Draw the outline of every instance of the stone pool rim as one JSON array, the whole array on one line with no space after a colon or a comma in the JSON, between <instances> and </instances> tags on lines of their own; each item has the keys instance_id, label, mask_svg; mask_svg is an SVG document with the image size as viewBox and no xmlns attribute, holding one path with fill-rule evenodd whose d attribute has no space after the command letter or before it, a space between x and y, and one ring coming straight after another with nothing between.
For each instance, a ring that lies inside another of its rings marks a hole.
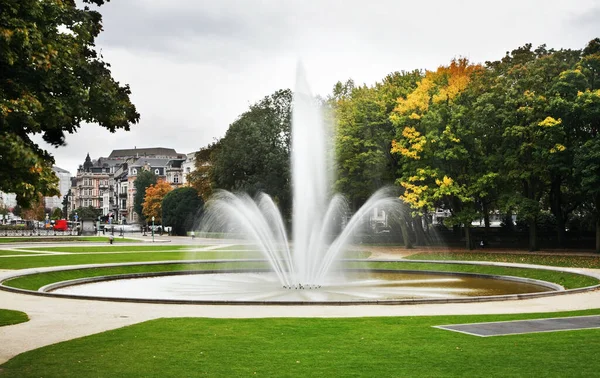
<instances>
[{"instance_id":1,"label":"stone pool rim","mask_svg":"<svg viewBox=\"0 0 600 378\"><path fill-rule=\"evenodd\" d=\"M37 291L6 286L5 282L16 278L43 273L62 271L127 266L134 266L200 263L255 262L265 261L261 259L248 259L244 260L186 260L174 261L97 264L39 268L33 268L11 274L0 281L0 290L24 294L71 299L118 302L168 304L211 305L245 305L312 306L387 305L398 305L448 303L464 303L520 300L578 293L600 289L600 284L566 290L556 283L523 277L461 272L451 272L397 269L353 269L360 270L429 274L477 277L514 281L544 286L553 290L544 292L455 298L404 299L386 300L334 301L261 301L205 300L161 299L147 299L108 297L62 294L45 291ZM220 270L153 272L124 274L81 278L57 282L46 285L40 289L51 290L60 287L73 285L74 280L79 284L109 280L187 274L202 274L236 272L243 272L243 269ZM349 259L345 261L376 262L409 262L420 263L427 262L445 264L478 265L549 270L570 273L600 279L598 275L565 268L535 265L468 261L420 260L404 260ZM260 269L245 270L255 272Z\"/></svg>"}]
</instances>

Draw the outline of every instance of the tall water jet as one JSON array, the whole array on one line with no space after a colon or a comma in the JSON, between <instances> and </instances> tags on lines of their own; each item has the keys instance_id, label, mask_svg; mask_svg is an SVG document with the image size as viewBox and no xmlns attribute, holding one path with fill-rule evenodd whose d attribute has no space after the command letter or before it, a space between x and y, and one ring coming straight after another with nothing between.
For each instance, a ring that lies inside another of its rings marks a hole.
<instances>
[{"instance_id":1,"label":"tall water jet","mask_svg":"<svg viewBox=\"0 0 600 378\"><path fill-rule=\"evenodd\" d=\"M293 96L291 141L293 204L292 227L292 248L288 241L283 219L273 200L266 194L260 194L254 201L247 194L234 194L224 191L217 192L207 204L202 231L226 231L237 230L255 241L283 286L287 288L318 288L325 282L325 278L346 245L369 211L375 208L388 208L397 200L383 189L372 196L352 217L338 236L334 237L334 229L348 213L346 202L341 195L332 195L329 175L331 171L327 152L328 136L320 108L311 93L302 67L298 64L296 89Z\"/></svg>"}]
</instances>

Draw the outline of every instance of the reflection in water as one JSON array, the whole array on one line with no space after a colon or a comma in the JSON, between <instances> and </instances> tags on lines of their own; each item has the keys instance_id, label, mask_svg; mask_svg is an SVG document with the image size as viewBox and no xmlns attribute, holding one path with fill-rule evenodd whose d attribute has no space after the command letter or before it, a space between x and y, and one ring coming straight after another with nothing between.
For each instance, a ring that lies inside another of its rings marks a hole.
<instances>
[{"instance_id":1,"label":"reflection in water","mask_svg":"<svg viewBox=\"0 0 600 378\"><path fill-rule=\"evenodd\" d=\"M295 301L321 302L370 301L440 298L453 298L527 293L550 291L547 287L526 283L486 278L431 274L412 274L397 272L343 272L343 278L340 274L332 276L318 289L291 290L282 288L275 273L228 273L164 276L106 281L73 286L57 289L55 293L104 297L120 297L142 299L218 301L274 301L278 302Z\"/></svg>"}]
</instances>

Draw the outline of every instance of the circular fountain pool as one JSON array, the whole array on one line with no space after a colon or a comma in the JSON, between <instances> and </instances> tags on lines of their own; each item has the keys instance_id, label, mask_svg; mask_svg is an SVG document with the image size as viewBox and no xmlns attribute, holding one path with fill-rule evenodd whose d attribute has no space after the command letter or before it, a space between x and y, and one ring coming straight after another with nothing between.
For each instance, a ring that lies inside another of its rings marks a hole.
<instances>
[{"instance_id":1,"label":"circular fountain pool","mask_svg":"<svg viewBox=\"0 0 600 378\"><path fill-rule=\"evenodd\" d=\"M114 298L143 301L234 303L385 303L432 301L461 301L467 298L480 297L492 298L497 296L516 295L561 290L559 286L540 281L528 281L506 277L442 273L423 273L396 271L356 271L335 272L320 288L310 289L287 289L281 286L275 274L266 272L242 272L155 275L137 278L126 278L118 279L114 277L94 282L82 283L82 280L68 281L52 285L41 290L63 295L103 298Z\"/></svg>"}]
</instances>

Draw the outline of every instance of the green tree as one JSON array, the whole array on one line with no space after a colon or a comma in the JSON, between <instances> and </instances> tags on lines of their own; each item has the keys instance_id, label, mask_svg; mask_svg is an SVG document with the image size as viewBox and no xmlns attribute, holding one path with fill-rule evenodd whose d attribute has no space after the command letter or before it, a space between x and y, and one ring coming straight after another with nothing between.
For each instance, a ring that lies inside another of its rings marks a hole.
<instances>
[{"instance_id":1,"label":"green tree","mask_svg":"<svg viewBox=\"0 0 600 378\"><path fill-rule=\"evenodd\" d=\"M596 235L595 248L596 253L600 253L600 135L597 135L596 137L586 142L577 152L575 159L575 167L576 175L581 178L582 189L586 195L587 200L583 204L583 210L592 214L595 220L595 231Z\"/></svg>"},{"instance_id":2,"label":"green tree","mask_svg":"<svg viewBox=\"0 0 600 378\"><path fill-rule=\"evenodd\" d=\"M102 29L101 14L87 7L77 8L75 1L29 0L0 0L0 102L0 191L17 193L17 202L25 208L41 194L47 196L57 195L57 179L51 170L54 160L50 153L43 150L30 139L32 135L41 134L44 140L54 146L63 146L65 133L75 133L82 123L96 123L112 132L120 129L129 130L131 124L138 122L139 116L129 98L130 90L127 85L121 85L112 78L109 66L95 50L95 39ZM102 5L105 0L83 0L84 3Z\"/></svg>"},{"instance_id":3,"label":"green tree","mask_svg":"<svg viewBox=\"0 0 600 378\"><path fill-rule=\"evenodd\" d=\"M63 215L63 213L61 209L59 208L54 208L51 213L50 218L54 220L62 219Z\"/></svg>"},{"instance_id":4,"label":"green tree","mask_svg":"<svg viewBox=\"0 0 600 378\"><path fill-rule=\"evenodd\" d=\"M145 223L145 218L143 212L143 206L146 193L146 190L149 186L157 184L157 176L152 172L148 170L142 170L138 174L134 182L135 193L134 196L134 210L138 215L140 223Z\"/></svg>"},{"instance_id":5,"label":"green tree","mask_svg":"<svg viewBox=\"0 0 600 378\"><path fill-rule=\"evenodd\" d=\"M290 140L292 92L288 90L280 90L253 105L234 122L230 125L226 134L219 142L220 146L211 156L212 163L210 172L210 176L215 188L224 189L231 191L243 191L253 195L262 192L270 195L279 206L285 217L291 214L290 163Z\"/></svg>"},{"instance_id":6,"label":"green tree","mask_svg":"<svg viewBox=\"0 0 600 378\"><path fill-rule=\"evenodd\" d=\"M596 236L595 251L600 254L600 38L596 38L588 43L583 52L583 56L577 68L586 78L586 90L578 91L574 100L575 119L580 123L578 130L586 136L585 142L575 151L574 162L576 182L580 184L582 191L582 209L595 217L595 230Z\"/></svg>"},{"instance_id":7,"label":"green tree","mask_svg":"<svg viewBox=\"0 0 600 378\"><path fill-rule=\"evenodd\" d=\"M494 71L496 78L490 88L491 98L490 104L500 116L494 119L503 131L501 149L497 152L502 155L500 174L506 183L503 197L506 208L516 208L519 219L528 223L530 251L539 249L537 224L548 201L558 224L558 240L562 243L567 215L576 207L572 205L577 195L572 184L570 190L566 185L572 181L573 152L581 142L577 140L576 124L572 122L573 118L565 108L562 96L566 93L566 84L573 84L572 80L566 80L563 72L572 68L579 59L580 52L569 50L548 50L544 45L534 50L528 44L507 54L501 61L487 64L489 68ZM571 198L565 200L567 193ZM560 84L561 76L564 80Z\"/></svg>"},{"instance_id":8,"label":"green tree","mask_svg":"<svg viewBox=\"0 0 600 378\"><path fill-rule=\"evenodd\" d=\"M70 215L70 220L75 220L75 215L76 213L78 217L78 221L91 219L96 220L100 217L102 213L101 209L97 209L91 206L87 206L89 207L79 207L74 210Z\"/></svg>"},{"instance_id":9,"label":"green tree","mask_svg":"<svg viewBox=\"0 0 600 378\"><path fill-rule=\"evenodd\" d=\"M191 187L181 187L173 190L166 194L161 203L162 211L162 217L163 225L172 227L173 234L182 236L186 235L187 231L194 229L195 223L199 218L204 205L204 201L200 197L197 191Z\"/></svg>"},{"instance_id":10,"label":"green tree","mask_svg":"<svg viewBox=\"0 0 600 378\"><path fill-rule=\"evenodd\" d=\"M384 186L393 184L397 168L397 157L390 152L392 140L395 134L395 129L390 119L390 114L394 108L399 97L404 97L414 89L421 76L419 71L411 72L395 72L385 77L382 82L370 87L364 86L356 88L351 80L343 84L338 82L334 88L333 95L328 101L334 108L336 123L335 135L336 159L336 189L347 197L353 209L357 209L377 190Z\"/></svg>"}]
</instances>

